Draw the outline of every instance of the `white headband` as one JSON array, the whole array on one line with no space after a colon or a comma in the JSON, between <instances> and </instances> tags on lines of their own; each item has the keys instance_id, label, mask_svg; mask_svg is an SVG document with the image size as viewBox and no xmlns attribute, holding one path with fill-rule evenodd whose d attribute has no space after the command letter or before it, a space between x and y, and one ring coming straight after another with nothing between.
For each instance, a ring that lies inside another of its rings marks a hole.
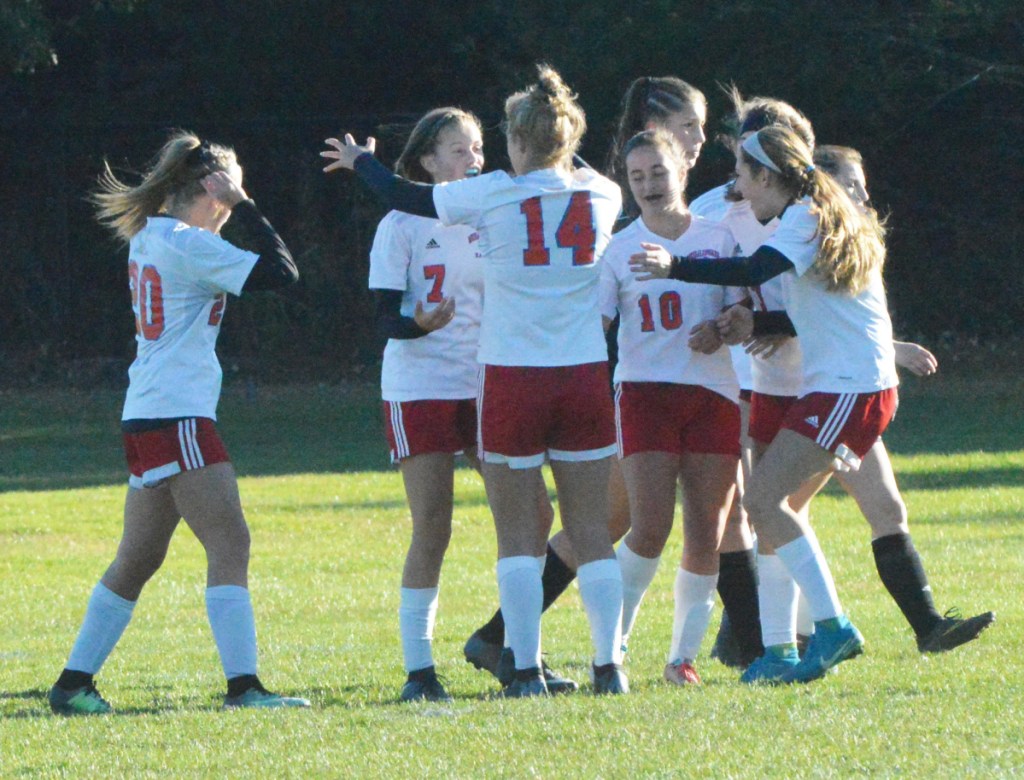
<instances>
[{"instance_id":1,"label":"white headband","mask_svg":"<svg viewBox=\"0 0 1024 780\"><path fill-rule=\"evenodd\" d=\"M759 134L756 132L746 138L741 144L741 148L761 164L770 169L778 173L782 173L781 169L774 163L764 150L759 141Z\"/></svg>"}]
</instances>

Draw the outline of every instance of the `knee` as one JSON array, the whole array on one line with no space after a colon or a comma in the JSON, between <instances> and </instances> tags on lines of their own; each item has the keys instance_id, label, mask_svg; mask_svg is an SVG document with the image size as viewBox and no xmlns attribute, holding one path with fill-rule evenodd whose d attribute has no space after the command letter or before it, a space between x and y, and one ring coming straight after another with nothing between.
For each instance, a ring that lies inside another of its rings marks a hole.
<instances>
[{"instance_id":1,"label":"knee","mask_svg":"<svg viewBox=\"0 0 1024 780\"><path fill-rule=\"evenodd\" d=\"M906 506L900 496L894 496L874 509L867 518L875 537L883 536L896 532L908 532L908 515Z\"/></svg>"},{"instance_id":2,"label":"knee","mask_svg":"<svg viewBox=\"0 0 1024 780\"><path fill-rule=\"evenodd\" d=\"M410 554L422 558L430 560L442 560L449 545L451 537L451 523L437 527L432 532L414 532L410 549Z\"/></svg>"},{"instance_id":3,"label":"knee","mask_svg":"<svg viewBox=\"0 0 1024 780\"><path fill-rule=\"evenodd\" d=\"M235 526L231 532L226 534L214 545L208 545L206 549L208 559L212 568L227 569L247 569L250 554L251 536L247 526L243 520Z\"/></svg>"}]
</instances>

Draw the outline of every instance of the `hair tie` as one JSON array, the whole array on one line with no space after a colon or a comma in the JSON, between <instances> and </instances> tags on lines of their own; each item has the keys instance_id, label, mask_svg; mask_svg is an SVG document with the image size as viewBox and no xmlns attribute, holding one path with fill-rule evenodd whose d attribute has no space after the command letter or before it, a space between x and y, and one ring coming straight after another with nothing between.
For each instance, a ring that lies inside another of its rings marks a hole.
<instances>
[{"instance_id":1,"label":"hair tie","mask_svg":"<svg viewBox=\"0 0 1024 780\"><path fill-rule=\"evenodd\" d=\"M546 82L539 82L536 87L544 94L550 98L557 98L557 93L553 87Z\"/></svg>"},{"instance_id":2,"label":"hair tie","mask_svg":"<svg viewBox=\"0 0 1024 780\"><path fill-rule=\"evenodd\" d=\"M816 169L816 167L813 163L808 165L805 169L804 173L808 176L812 174Z\"/></svg>"}]
</instances>

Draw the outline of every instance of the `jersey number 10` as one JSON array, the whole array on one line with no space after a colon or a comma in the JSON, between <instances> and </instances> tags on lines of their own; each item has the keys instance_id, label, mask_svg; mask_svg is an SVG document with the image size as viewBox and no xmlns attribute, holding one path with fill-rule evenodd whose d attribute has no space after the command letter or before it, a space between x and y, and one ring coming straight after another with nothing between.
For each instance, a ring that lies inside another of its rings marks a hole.
<instances>
[{"instance_id":1,"label":"jersey number 10","mask_svg":"<svg viewBox=\"0 0 1024 780\"><path fill-rule=\"evenodd\" d=\"M555 235L557 246L564 248L572 248L573 265L578 266L593 264L596 239L596 232L594 228L590 196L589 191L578 191L572 195ZM545 243L543 215L540 196L534 196L520 203L520 211L526 216L528 245L523 252L523 261L525 266L543 266L550 265L550 252Z\"/></svg>"}]
</instances>

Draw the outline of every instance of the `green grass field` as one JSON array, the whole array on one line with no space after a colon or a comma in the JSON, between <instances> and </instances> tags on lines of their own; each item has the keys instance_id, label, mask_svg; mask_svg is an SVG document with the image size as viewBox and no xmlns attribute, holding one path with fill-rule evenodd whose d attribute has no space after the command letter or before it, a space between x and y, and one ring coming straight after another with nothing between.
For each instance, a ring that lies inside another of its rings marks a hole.
<instances>
[{"instance_id":1,"label":"green grass field","mask_svg":"<svg viewBox=\"0 0 1024 780\"><path fill-rule=\"evenodd\" d=\"M494 539L481 481L471 470L458 474L455 532L443 576L434 656L456 702L449 706L396 704L403 676L397 630L398 583L409 527L399 476L386 463L375 390L364 386L261 389L255 400L228 386L220 407L221 429L241 477L242 498L253 535L251 585L260 639L262 677L271 688L311 697L312 711L221 712L223 680L205 617L203 551L185 527L178 532L164 568L143 592L134 620L97 681L118 714L105 719L65 719L50 715L44 697L67 657L92 587L113 555L120 531L124 470L117 424L121 398L115 391L0 393L0 776L522 777L1005 776L1024 773L1024 653L1021 575L1024 570L1024 422L1018 377L987 378L965 374L905 383L899 416L887 436L921 553L941 609L959 604L967 614L993 608L999 620L979 641L943 656L924 659L916 653L911 633L875 574L866 525L849 499L831 489L814 503L815 523L847 609L868 640L867 653L811 686L752 690L737 683L737 674L704 657L697 663L706 683L701 689L673 689L660 681L671 625L671 583L681 541L677 530L641 612L627 659L632 695L598 699L587 694L542 701L501 701L494 681L461 660L461 643L495 607ZM574 587L544 618L544 643L551 666L585 681L590 646L585 619Z\"/></svg>"}]
</instances>

